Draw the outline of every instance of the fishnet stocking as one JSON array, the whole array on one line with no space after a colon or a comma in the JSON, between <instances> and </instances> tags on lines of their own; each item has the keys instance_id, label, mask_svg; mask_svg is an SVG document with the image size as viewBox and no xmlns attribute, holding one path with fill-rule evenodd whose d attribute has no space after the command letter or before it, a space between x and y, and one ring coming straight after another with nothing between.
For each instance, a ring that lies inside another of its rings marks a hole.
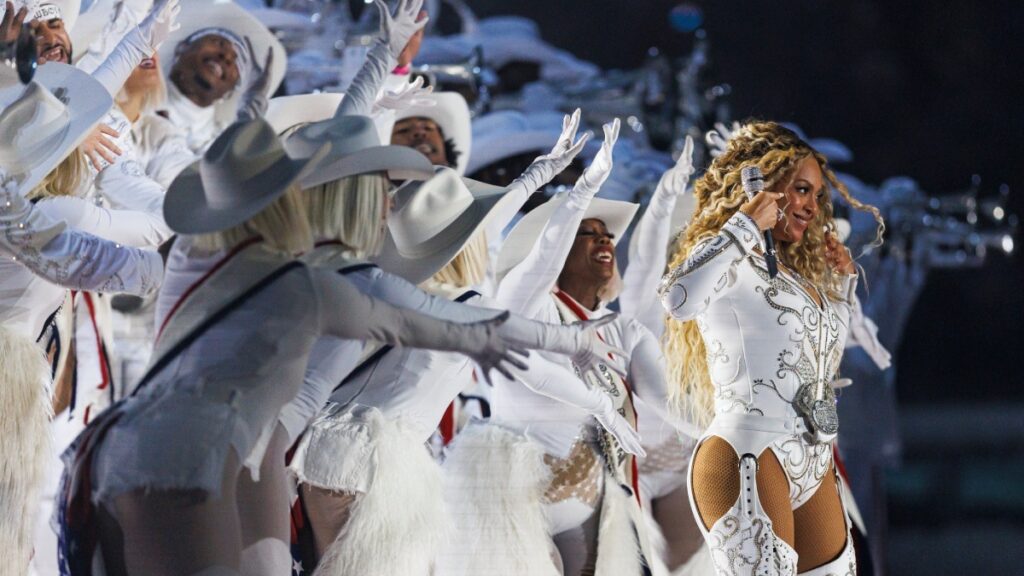
<instances>
[{"instance_id":1,"label":"fishnet stocking","mask_svg":"<svg viewBox=\"0 0 1024 576\"><path fill-rule=\"evenodd\" d=\"M825 564L835 559L843 552L847 538L847 530L844 513L838 491L834 472L831 466L821 484L811 498L794 512L796 545L794 547L798 553L798 571L803 572Z\"/></svg>"},{"instance_id":2,"label":"fishnet stocking","mask_svg":"<svg viewBox=\"0 0 1024 576\"><path fill-rule=\"evenodd\" d=\"M726 440L712 435L704 441L698 449L693 462L693 487L694 498L701 521L708 530L737 503L740 493L739 461L734 449ZM794 547L794 517L790 506L788 481L784 471L771 450L765 450L758 459L757 489L761 506L772 522L774 533L788 544Z\"/></svg>"}]
</instances>

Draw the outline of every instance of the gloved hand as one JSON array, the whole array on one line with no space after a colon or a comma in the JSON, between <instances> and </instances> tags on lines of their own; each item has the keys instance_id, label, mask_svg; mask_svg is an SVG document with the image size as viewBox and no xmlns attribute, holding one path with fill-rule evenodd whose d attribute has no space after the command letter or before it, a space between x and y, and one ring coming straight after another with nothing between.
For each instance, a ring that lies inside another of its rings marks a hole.
<instances>
[{"instance_id":1,"label":"gloved hand","mask_svg":"<svg viewBox=\"0 0 1024 576\"><path fill-rule=\"evenodd\" d=\"M582 150L589 138L590 134L585 134L577 141L576 135L580 122L581 111L578 107L571 115L566 115L563 120L563 127L561 135L550 153L538 157L531 164L515 181L521 183L530 194L538 190L567 168L573 160Z\"/></svg>"},{"instance_id":2,"label":"gloved hand","mask_svg":"<svg viewBox=\"0 0 1024 576\"><path fill-rule=\"evenodd\" d=\"M436 105L436 101L427 97L433 92L433 86L423 87L424 81L422 76L418 76L413 82L404 84L396 90L385 91L376 101L373 108L373 113L377 114L385 110L403 110L413 107L428 107Z\"/></svg>"},{"instance_id":3,"label":"gloved hand","mask_svg":"<svg viewBox=\"0 0 1024 576\"><path fill-rule=\"evenodd\" d=\"M714 124L715 128L706 134L705 139L709 147L711 156L716 158L721 155L726 151L728 144L728 140L732 138L743 126L738 122L734 121L729 127L719 121Z\"/></svg>"},{"instance_id":4,"label":"gloved hand","mask_svg":"<svg viewBox=\"0 0 1024 576\"><path fill-rule=\"evenodd\" d=\"M374 0L380 14L380 39L387 44L390 54L396 62L411 38L429 22L429 17L425 17L417 22L424 0L400 0L394 15L390 13L387 6L383 0Z\"/></svg>"},{"instance_id":5,"label":"gloved hand","mask_svg":"<svg viewBox=\"0 0 1024 576\"><path fill-rule=\"evenodd\" d=\"M492 369L497 371L508 379L514 379L509 367L527 371L528 367L519 357L525 358L529 356L528 350L519 348L498 329L509 318L510 314L506 312L491 319L468 325L474 334L465 342L466 346L461 352L476 362L485 381L491 385L489 374Z\"/></svg>"},{"instance_id":6,"label":"gloved hand","mask_svg":"<svg viewBox=\"0 0 1024 576\"><path fill-rule=\"evenodd\" d=\"M178 30L181 26L175 21L181 10L178 0L158 0L151 11L143 20L139 26L144 41L150 49L150 55L156 52L159 47L169 36L172 32Z\"/></svg>"},{"instance_id":7,"label":"gloved hand","mask_svg":"<svg viewBox=\"0 0 1024 576\"><path fill-rule=\"evenodd\" d=\"M628 355L624 350L606 343L599 334L598 330L616 320L618 314L610 314L598 319L583 321L569 325L578 331L576 341L576 352L571 355L572 362L583 372L591 371L600 378L605 379L598 365L602 365L613 371L623 378L627 375L626 359Z\"/></svg>"},{"instance_id":8,"label":"gloved hand","mask_svg":"<svg viewBox=\"0 0 1024 576\"><path fill-rule=\"evenodd\" d=\"M269 104L268 96L271 71L274 55L273 49L269 47L264 64L261 68L255 60L254 50L250 38L246 36L245 40L248 52L253 55L254 60L248 78L250 79L245 92L239 101L237 115L237 119L241 121L247 121L261 118L265 113Z\"/></svg>"},{"instance_id":9,"label":"gloved hand","mask_svg":"<svg viewBox=\"0 0 1024 576\"><path fill-rule=\"evenodd\" d=\"M577 182L571 194L588 200L596 195L610 174L613 166L612 152L620 132L620 121L617 117L610 123L603 125L604 141L600 150L591 164Z\"/></svg>"},{"instance_id":10,"label":"gloved hand","mask_svg":"<svg viewBox=\"0 0 1024 576\"><path fill-rule=\"evenodd\" d=\"M624 451L633 455L643 457L646 453L641 444L641 439L639 434L635 428L626 421L624 417L615 410L609 398L606 409L602 410L600 414L595 414L594 416L598 423L616 439Z\"/></svg>"}]
</instances>

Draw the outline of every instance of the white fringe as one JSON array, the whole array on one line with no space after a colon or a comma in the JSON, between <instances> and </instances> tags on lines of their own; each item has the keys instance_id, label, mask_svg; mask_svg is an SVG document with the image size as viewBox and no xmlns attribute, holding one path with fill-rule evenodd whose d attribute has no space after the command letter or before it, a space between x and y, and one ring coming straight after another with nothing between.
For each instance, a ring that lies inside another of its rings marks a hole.
<instances>
[{"instance_id":1,"label":"white fringe","mask_svg":"<svg viewBox=\"0 0 1024 576\"><path fill-rule=\"evenodd\" d=\"M453 442L444 465L445 499L452 516L455 534L450 544L438 558L435 576L561 576L552 559L553 546L543 508L542 498L550 479L550 471L544 463L542 449L525 438L492 424L472 423Z\"/></svg>"},{"instance_id":2,"label":"white fringe","mask_svg":"<svg viewBox=\"0 0 1024 576\"><path fill-rule=\"evenodd\" d=\"M449 522L444 506L439 468L423 444L399 422L386 421L378 410L368 414L367 424L374 447L375 474L367 492L358 496L351 510L351 515L345 527L328 549L315 572L315 576L428 576L434 558L447 539Z\"/></svg>"},{"instance_id":3,"label":"white fringe","mask_svg":"<svg viewBox=\"0 0 1024 576\"><path fill-rule=\"evenodd\" d=\"M646 532L643 519L639 517L639 507L631 494L626 492L612 476L605 474L605 488L600 515L600 526L598 536L598 550L595 576L611 576L638 575L643 573L643 562L641 556L641 544L638 538L646 540Z\"/></svg>"},{"instance_id":4,"label":"white fringe","mask_svg":"<svg viewBox=\"0 0 1024 576\"><path fill-rule=\"evenodd\" d=\"M669 576L669 569L665 564L664 560L668 546L667 542L659 525L653 516L650 502L643 510L643 516L647 531L648 537L651 547L653 553L653 557L648 559L650 568L653 576Z\"/></svg>"},{"instance_id":5,"label":"white fringe","mask_svg":"<svg viewBox=\"0 0 1024 576\"><path fill-rule=\"evenodd\" d=\"M49 430L52 407L47 392L49 367L41 350L30 340L0 326L0 576L24 576L32 554L32 538L39 491L48 460L51 456Z\"/></svg>"}]
</instances>

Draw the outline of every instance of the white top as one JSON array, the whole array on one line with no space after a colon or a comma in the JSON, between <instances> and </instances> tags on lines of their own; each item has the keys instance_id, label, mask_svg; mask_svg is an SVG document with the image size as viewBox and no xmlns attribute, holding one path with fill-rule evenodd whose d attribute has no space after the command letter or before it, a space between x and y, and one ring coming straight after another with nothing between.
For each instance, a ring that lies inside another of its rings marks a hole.
<instances>
[{"instance_id":1,"label":"white top","mask_svg":"<svg viewBox=\"0 0 1024 576\"><path fill-rule=\"evenodd\" d=\"M696 320L706 345L710 375L715 387L715 414L747 414L790 419L799 416L793 405L794 397L802 384L810 382L830 382L838 369L847 336L856 275L845 276L841 302L822 297L820 307L801 282L781 267L775 281L769 282L763 256L754 250L760 246L762 236L752 219L738 211L726 223L718 235L695 246L685 263L666 275L661 288L662 301L668 313L678 320Z\"/></svg>"},{"instance_id":2,"label":"white top","mask_svg":"<svg viewBox=\"0 0 1024 576\"><path fill-rule=\"evenodd\" d=\"M334 270L303 267L288 273L218 322L176 357L124 406L124 415L111 430L97 458L94 476L100 499L139 487L197 489L217 494L226 451L232 446L255 475L282 407L299 391L313 344L324 335L342 339L370 339L402 346L432 346L449 350L483 336L483 331L475 326L445 324L366 296ZM167 267L167 281L158 301L158 326L174 304L192 286L201 267L211 266L222 258L192 250L186 237L175 242ZM287 262L257 247L249 247L234 257L263 266L268 271ZM192 298L204 298L202 287Z\"/></svg>"},{"instance_id":3,"label":"white top","mask_svg":"<svg viewBox=\"0 0 1024 576\"><path fill-rule=\"evenodd\" d=\"M538 353L529 358L530 370L510 380L496 376L491 396L492 419L511 429L518 430L540 443L547 452L562 458L567 457L576 439L596 425L589 412L576 403L555 402L549 397L535 391L540 387L534 377L542 373L534 369L538 360L546 360L558 366L563 387L570 389L589 389L576 375L569 358ZM552 291L571 248L580 224L589 205L589 198L571 192L565 201L556 208L529 255L506 275L498 287L497 302L513 312L542 322L562 323ZM627 351L627 380L635 393L643 398L666 419L691 432L693 427L668 413L667 387L662 364L660 348L655 337L636 320L621 316L601 330L605 342ZM589 314L590 318L600 318L612 312L602 305Z\"/></svg>"},{"instance_id":4,"label":"white top","mask_svg":"<svg viewBox=\"0 0 1024 576\"><path fill-rule=\"evenodd\" d=\"M181 129L184 133L185 142L189 150L196 156L200 156L228 125L218 122L216 118L216 106L199 107L182 94L172 82L167 82L167 99L163 108L171 124Z\"/></svg>"},{"instance_id":5,"label":"white top","mask_svg":"<svg viewBox=\"0 0 1024 576\"><path fill-rule=\"evenodd\" d=\"M42 332L47 319L62 305L66 288L113 293L120 292L144 296L156 290L163 278L162 259L157 253L130 248L75 230L68 230L63 220L73 199L55 203L44 201L33 207L15 190L6 193L0 185L0 320L4 325L34 340ZM77 224L97 226L93 229L111 233L117 226L115 213L98 208L86 209L84 200L80 203L81 216L75 220Z\"/></svg>"}]
</instances>

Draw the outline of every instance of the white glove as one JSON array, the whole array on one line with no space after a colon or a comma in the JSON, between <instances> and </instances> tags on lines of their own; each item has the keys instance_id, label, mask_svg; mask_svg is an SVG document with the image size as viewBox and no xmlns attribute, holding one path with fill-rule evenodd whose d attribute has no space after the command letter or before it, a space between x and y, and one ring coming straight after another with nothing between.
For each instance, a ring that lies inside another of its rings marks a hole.
<instances>
[{"instance_id":1,"label":"white glove","mask_svg":"<svg viewBox=\"0 0 1024 576\"><path fill-rule=\"evenodd\" d=\"M385 110L403 110L413 107L430 107L436 105L436 100L427 97L433 92L433 86L423 87L424 81L423 76L418 76L414 81L405 83L396 90L384 91L374 104L373 114L378 114Z\"/></svg>"},{"instance_id":2,"label":"white glove","mask_svg":"<svg viewBox=\"0 0 1024 576\"><path fill-rule=\"evenodd\" d=\"M388 46L390 54L396 62L401 53L412 37L429 22L429 16L419 21L416 20L422 8L424 0L400 0L394 15L390 13L387 6L383 0L374 0L380 14L380 37Z\"/></svg>"},{"instance_id":3,"label":"white glove","mask_svg":"<svg viewBox=\"0 0 1024 576\"><path fill-rule=\"evenodd\" d=\"M715 128L706 134L705 139L710 149L711 156L716 158L724 153L728 146L728 142L743 126L738 122L734 121L728 128L724 123L715 122Z\"/></svg>"},{"instance_id":4,"label":"white glove","mask_svg":"<svg viewBox=\"0 0 1024 576\"><path fill-rule=\"evenodd\" d=\"M237 119L241 121L254 120L263 116L269 106L268 95L271 71L274 57L274 50L269 47L263 68L256 62L254 51L250 38L246 36L245 40L248 52L253 55L254 60L251 66L250 80L245 92L239 101L237 115Z\"/></svg>"},{"instance_id":5,"label":"white glove","mask_svg":"<svg viewBox=\"0 0 1024 576\"><path fill-rule=\"evenodd\" d=\"M603 379L599 364L603 365L623 378L627 376L626 360L628 355L624 350L606 343L598 333L598 329L609 324L618 318L618 314L610 314L599 319L583 321L569 325L578 331L576 336L576 351L571 354L572 363L583 372L591 371Z\"/></svg>"},{"instance_id":6,"label":"white glove","mask_svg":"<svg viewBox=\"0 0 1024 576\"><path fill-rule=\"evenodd\" d=\"M578 107L571 115L566 115L563 120L563 127L561 135L550 153L536 158L526 170L515 180L524 186L530 194L538 190L567 168L584 147L590 136L589 134L585 134L576 141L576 135L580 122L581 111Z\"/></svg>"},{"instance_id":7,"label":"white glove","mask_svg":"<svg viewBox=\"0 0 1024 576\"><path fill-rule=\"evenodd\" d=\"M846 378L837 378L839 379L834 379L829 383L830 387L834 390L840 390L849 386L853 383L852 379Z\"/></svg>"},{"instance_id":8,"label":"white glove","mask_svg":"<svg viewBox=\"0 0 1024 576\"><path fill-rule=\"evenodd\" d=\"M491 319L468 325L472 333L465 342L466 346L460 351L476 362L485 381L490 384L489 372L493 369L512 381L513 377L509 366L521 370L527 370L528 366L518 357L526 358L530 355L527 350L516 347L515 343L501 332L500 326L508 320L510 314L506 312Z\"/></svg>"},{"instance_id":9,"label":"white glove","mask_svg":"<svg viewBox=\"0 0 1024 576\"><path fill-rule=\"evenodd\" d=\"M636 429L620 414L614 409L609 398L606 409L599 414L593 415L599 424L615 438L623 450L633 455L643 457L646 453L642 446L640 436Z\"/></svg>"},{"instance_id":10,"label":"white glove","mask_svg":"<svg viewBox=\"0 0 1024 576\"><path fill-rule=\"evenodd\" d=\"M691 136L686 136L684 146L674 167L665 172L662 176L654 194L664 199L670 197L676 197L684 192L691 176L696 171L692 164L694 144Z\"/></svg>"},{"instance_id":11,"label":"white glove","mask_svg":"<svg viewBox=\"0 0 1024 576\"><path fill-rule=\"evenodd\" d=\"M152 53L156 52L160 45L170 36L171 32L178 30L181 26L175 21L181 10L178 0L158 0L151 11L143 20L139 27L142 36Z\"/></svg>"},{"instance_id":12,"label":"white glove","mask_svg":"<svg viewBox=\"0 0 1024 576\"><path fill-rule=\"evenodd\" d=\"M604 139L600 150L591 164L577 182L571 194L577 196L581 196L585 199L593 198L610 175L613 165L612 151L619 135L620 121L617 117L610 123L603 125Z\"/></svg>"}]
</instances>

